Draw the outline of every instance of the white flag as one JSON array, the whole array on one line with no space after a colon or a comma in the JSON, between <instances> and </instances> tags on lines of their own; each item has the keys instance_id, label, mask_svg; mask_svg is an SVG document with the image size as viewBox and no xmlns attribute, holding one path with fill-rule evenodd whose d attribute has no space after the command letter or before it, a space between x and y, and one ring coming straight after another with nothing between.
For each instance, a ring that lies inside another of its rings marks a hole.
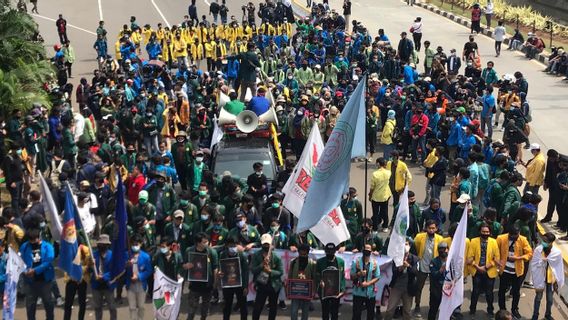
<instances>
[{"instance_id":1,"label":"white flag","mask_svg":"<svg viewBox=\"0 0 568 320\"><path fill-rule=\"evenodd\" d=\"M214 128L211 139L210 149L212 150L215 145L221 141L224 133L223 132L221 128L219 127L218 122L216 117L214 117L213 124L214 124Z\"/></svg>"},{"instance_id":2,"label":"white flag","mask_svg":"<svg viewBox=\"0 0 568 320\"><path fill-rule=\"evenodd\" d=\"M154 289L153 294L154 316L156 320L174 320L178 318L181 300L183 277L175 281L163 274L159 268L155 268L154 279Z\"/></svg>"},{"instance_id":3,"label":"white flag","mask_svg":"<svg viewBox=\"0 0 568 320\"><path fill-rule=\"evenodd\" d=\"M299 219L302 209L309 185L316 168L317 162L323 152L324 146L318 126L314 123L307 142L297 165L292 174L281 191L285 194L283 205ZM332 242L337 245L349 239L350 237L346 222L340 207L337 207L326 215L319 223L310 229L319 240L324 244Z\"/></svg>"},{"instance_id":4,"label":"white flag","mask_svg":"<svg viewBox=\"0 0 568 320\"><path fill-rule=\"evenodd\" d=\"M397 267L402 266L405 254L406 235L409 225L409 213L408 190L408 186L406 186L399 200L398 209L392 231L391 233L387 251L387 255L390 256Z\"/></svg>"},{"instance_id":5,"label":"white flag","mask_svg":"<svg viewBox=\"0 0 568 320\"><path fill-rule=\"evenodd\" d=\"M6 264L6 278L4 291L3 296L3 309L2 311L3 319L14 319L14 314L16 306L17 298L17 285L20 275L26 268L26 266L24 262L17 252L10 247L9 246L8 258Z\"/></svg>"},{"instance_id":6,"label":"white flag","mask_svg":"<svg viewBox=\"0 0 568 320\"><path fill-rule=\"evenodd\" d=\"M468 209L469 205L466 205L454 236L450 248L446 264L446 272L442 290L442 298L439 310L439 320L449 320L454 310L463 303L464 297L464 277L463 279L466 254L466 239L467 223Z\"/></svg>"},{"instance_id":7,"label":"white flag","mask_svg":"<svg viewBox=\"0 0 568 320\"><path fill-rule=\"evenodd\" d=\"M42 200L43 206L49 220L52 238L56 241L59 241L62 230L62 226L58 214L58 210L54 201L50 190L43 176L40 173L40 188L42 196Z\"/></svg>"}]
</instances>

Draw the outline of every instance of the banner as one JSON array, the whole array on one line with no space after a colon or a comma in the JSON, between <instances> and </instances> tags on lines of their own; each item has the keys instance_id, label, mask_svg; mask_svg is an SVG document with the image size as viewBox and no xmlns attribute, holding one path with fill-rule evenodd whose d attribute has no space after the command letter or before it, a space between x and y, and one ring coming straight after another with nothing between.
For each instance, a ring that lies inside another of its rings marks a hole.
<instances>
[{"instance_id":1,"label":"banner","mask_svg":"<svg viewBox=\"0 0 568 320\"><path fill-rule=\"evenodd\" d=\"M46 212L46 216L50 224L51 235L55 241L59 241L61 236L62 226L61 222L58 216L58 211L50 190L43 176L40 173L40 188L44 210Z\"/></svg>"},{"instance_id":2,"label":"banner","mask_svg":"<svg viewBox=\"0 0 568 320\"><path fill-rule=\"evenodd\" d=\"M380 280L375 284L376 288L376 297L377 305L385 305L386 301L382 301L384 288L390 284L392 277L392 260L390 257L382 255L376 256L371 254L371 258L375 260L380 269ZM352 281L350 280L351 266L354 260L361 257L361 253L343 252L345 253L336 253L336 256L342 258L345 262L346 293L342 298L342 303L351 303L353 299L352 294ZM289 268L292 260L298 256L297 252L292 252L288 250L278 249L274 249L273 252L281 258L284 270L282 278L283 283L286 283L288 276ZM254 301L256 294L256 292L252 281L253 277L251 273L249 276L250 281L248 287L247 301ZM322 250L311 250L309 255L312 259L316 260L325 256L325 252ZM255 249L249 254L251 255L259 249Z\"/></svg>"},{"instance_id":3,"label":"banner","mask_svg":"<svg viewBox=\"0 0 568 320\"><path fill-rule=\"evenodd\" d=\"M340 204L341 197L348 190L350 178L351 158L366 157L365 134L365 100L366 76L363 76L339 117L338 121L329 138L319 159L302 208L297 227L297 233L310 229L319 223L326 215Z\"/></svg>"},{"instance_id":4,"label":"banner","mask_svg":"<svg viewBox=\"0 0 568 320\"><path fill-rule=\"evenodd\" d=\"M439 310L439 320L449 320L455 309L463 303L464 297L464 271L466 250L468 211L469 205L465 205L462 215L452 241L449 251L446 264L446 273L442 289L442 298Z\"/></svg>"},{"instance_id":5,"label":"banner","mask_svg":"<svg viewBox=\"0 0 568 320\"><path fill-rule=\"evenodd\" d=\"M292 174L281 191L285 194L283 205L294 215L299 219L306 195L319 158L323 151L324 146L318 126L315 122L300 158ZM336 207L316 225L309 230L324 244L332 242L337 245L349 239L350 236L345 219L340 207Z\"/></svg>"},{"instance_id":6,"label":"banner","mask_svg":"<svg viewBox=\"0 0 568 320\"><path fill-rule=\"evenodd\" d=\"M175 281L164 275L159 268L155 268L154 277L154 287L153 296L154 316L156 320L174 320L178 318L181 301L183 278L181 278Z\"/></svg>"},{"instance_id":7,"label":"banner","mask_svg":"<svg viewBox=\"0 0 568 320\"><path fill-rule=\"evenodd\" d=\"M60 258L58 264L59 268L66 272L74 281L81 281L82 275L81 254L77 237L77 231L75 219L78 215L73 199L70 188L68 186L65 194L64 221L64 225L61 237L62 240L60 244Z\"/></svg>"},{"instance_id":8,"label":"banner","mask_svg":"<svg viewBox=\"0 0 568 320\"><path fill-rule=\"evenodd\" d=\"M213 150L214 146L219 143L222 139L224 134L221 128L219 127L217 117L215 116L213 120L214 129L211 138L210 149Z\"/></svg>"},{"instance_id":9,"label":"banner","mask_svg":"<svg viewBox=\"0 0 568 320\"><path fill-rule=\"evenodd\" d=\"M397 267L402 266L405 253L406 236L409 225L409 216L408 193L408 186L406 186L400 198L399 202L398 209L392 231L390 237L387 253L391 258L392 256L394 262Z\"/></svg>"},{"instance_id":10,"label":"banner","mask_svg":"<svg viewBox=\"0 0 568 320\"><path fill-rule=\"evenodd\" d=\"M14 312L16 307L17 293L17 284L21 273L25 270L26 266L24 262L17 252L10 247L7 249L9 250L7 262L6 267L6 277L4 293L3 298L3 308L2 312L4 320L14 320Z\"/></svg>"}]
</instances>

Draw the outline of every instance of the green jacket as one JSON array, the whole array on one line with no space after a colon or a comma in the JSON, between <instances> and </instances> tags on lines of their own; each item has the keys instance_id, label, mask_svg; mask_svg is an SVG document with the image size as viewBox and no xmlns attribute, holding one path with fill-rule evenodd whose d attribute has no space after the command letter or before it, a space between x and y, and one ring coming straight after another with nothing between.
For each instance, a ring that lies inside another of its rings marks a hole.
<instances>
[{"instance_id":1,"label":"green jacket","mask_svg":"<svg viewBox=\"0 0 568 320\"><path fill-rule=\"evenodd\" d=\"M240 101L237 99L235 99L225 104L224 109L231 114L236 116L246 108L245 104Z\"/></svg>"},{"instance_id":2,"label":"green jacket","mask_svg":"<svg viewBox=\"0 0 568 320\"><path fill-rule=\"evenodd\" d=\"M316 261L316 282L318 290L318 294L322 297L322 289L320 286L320 282L322 278L322 272L330 267L339 269L340 279L340 292L345 292L346 285L345 276L345 263L343 259L339 257L335 256L335 258L333 261L329 261L326 256L321 258Z\"/></svg>"},{"instance_id":3,"label":"green jacket","mask_svg":"<svg viewBox=\"0 0 568 320\"><path fill-rule=\"evenodd\" d=\"M347 223L347 227L352 238L359 232L362 223L363 217L363 211L361 202L357 199L353 199L352 201L342 200L340 206L345 218Z\"/></svg>"},{"instance_id":4,"label":"green jacket","mask_svg":"<svg viewBox=\"0 0 568 320\"><path fill-rule=\"evenodd\" d=\"M260 247L260 238L261 234L258 232L257 228L251 225L247 225L248 227L246 235L243 235L242 230L237 227L232 228L228 233L228 237L233 239L237 243L242 245L246 245L251 243L255 243L254 247Z\"/></svg>"},{"instance_id":5,"label":"green jacket","mask_svg":"<svg viewBox=\"0 0 568 320\"><path fill-rule=\"evenodd\" d=\"M200 219L200 213L196 206L192 203L186 200L180 200L177 206L177 210L182 210L184 213L184 219L183 221L188 224L192 224Z\"/></svg>"},{"instance_id":6,"label":"green jacket","mask_svg":"<svg viewBox=\"0 0 568 320\"><path fill-rule=\"evenodd\" d=\"M187 166L193 162L193 158L192 151L193 153L193 148L190 142L184 142L182 143L176 142L172 144L170 151L174 159L174 164L179 175L181 171L187 172ZM183 153L178 157L178 149ZM182 157L183 161L180 161Z\"/></svg>"},{"instance_id":7,"label":"green jacket","mask_svg":"<svg viewBox=\"0 0 568 320\"><path fill-rule=\"evenodd\" d=\"M146 220L150 221L155 219L156 211L155 206L151 203L147 202L145 205L141 205L140 203L133 208L132 213L132 217L133 221L136 217L140 216L143 216Z\"/></svg>"},{"instance_id":8,"label":"green jacket","mask_svg":"<svg viewBox=\"0 0 568 320\"><path fill-rule=\"evenodd\" d=\"M209 247L207 247L205 252L208 256L207 267L208 277L208 281L206 285L208 288L212 288L215 281L215 273L219 266L218 261L218 256L216 250ZM183 258L185 263L193 262L189 258L190 253L198 252L197 251L195 246L191 246L186 250ZM203 283L199 282L194 282L190 281L189 286L190 290L194 289L199 286L200 288ZM187 272L186 276L189 274Z\"/></svg>"},{"instance_id":9,"label":"green jacket","mask_svg":"<svg viewBox=\"0 0 568 320\"><path fill-rule=\"evenodd\" d=\"M371 244L373 251L381 252L383 247L384 243L378 232L365 233L361 232L355 236L351 247L350 250L356 249L361 252L363 249L365 244L367 243Z\"/></svg>"},{"instance_id":10,"label":"green jacket","mask_svg":"<svg viewBox=\"0 0 568 320\"><path fill-rule=\"evenodd\" d=\"M283 273L283 265L281 260L279 256L272 251L271 253L270 266L271 271L270 274L270 283L275 292L278 292L282 287L282 281L281 277ZM259 250L252 255L251 266L251 270L255 284L258 277L263 270L264 261L263 250Z\"/></svg>"},{"instance_id":11,"label":"green jacket","mask_svg":"<svg viewBox=\"0 0 568 320\"><path fill-rule=\"evenodd\" d=\"M143 240L142 247L142 249L151 255L155 252L156 248L156 235L151 225L147 224L146 223L143 230L140 230L134 231L134 234L137 234L141 236Z\"/></svg>"},{"instance_id":12,"label":"green jacket","mask_svg":"<svg viewBox=\"0 0 568 320\"><path fill-rule=\"evenodd\" d=\"M193 237L192 231L189 225L185 223L181 223L181 230L176 241L174 230L175 224L174 222L170 222L165 226L164 231L164 236L167 236L175 242L179 244L180 248L180 252L185 252L190 246L193 241L190 241Z\"/></svg>"},{"instance_id":13,"label":"green jacket","mask_svg":"<svg viewBox=\"0 0 568 320\"><path fill-rule=\"evenodd\" d=\"M290 246L294 246L298 248L302 243L306 243L307 242L310 247L314 249L318 249L319 245L319 243L317 239L314 234L310 231L308 231L305 237L301 237L298 233L294 233L290 236L289 245Z\"/></svg>"},{"instance_id":14,"label":"green jacket","mask_svg":"<svg viewBox=\"0 0 568 320\"><path fill-rule=\"evenodd\" d=\"M162 195L161 199L162 209L161 215L156 210L156 220L162 220L167 216L172 214L176 205L176 196L175 192L169 184L165 184L162 190ZM159 188L157 184L154 184L147 190L149 194L148 202L152 203L157 207L158 200Z\"/></svg>"},{"instance_id":15,"label":"green jacket","mask_svg":"<svg viewBox=\"0 0 568 320\"><path fill-rule=\"evenodd\" d=\"M81 137L80 138L81 142L85 143L90 144L96 141L95 128L94 128L92 123L89 118L85 118L85 122L84 131Z\"/></svg>"},{"instance_id":16,"label":"green jacket","mask_svg":"<svg viewBox=\"0 0 568 320\"><path fill-rule=\"evenodd\" d=\"M224 249L219 252L218 257L219 255L219 262L224 259L233 258L237 257L240 259L241 273L243 288L243 289L248 288L249 278L249 270L248 259L246 255L242 252L238 252L236 256L231 256L226 249Z\"/></svg>"},{"instance_id":17,"label":"green jacket","mask_svg":"<svg viewBox=\"0 0 568 320\"><path fill-rule=\"evenodd\" d=\"M182 276L187 273L182 267L183 259L182 255L178 252L173 252L169 260L167 259L165 255L158 250L156 254L153 257L152 262L153 266L159 268L165 275L169 277L173 280L177 280L177 276ZM171 273L166 272L171 268L166 267L169 263L174 271Z\"/></svg>"},{"instance_id":18,"label":"green jacket","mask_svg":"<svg viewBox=\"0 0 568 320\"><path fill-rule=\"evenodd\" d=\"M501 218L507 219L515 214L521 203L521 195L517 187L513 185L509 185L505 190L504 201L504 205Z\"/></svg>"},{"instance_id":19,"label":"green jacket","mask_svg":"<svg viewBox=\"0 0 568 320\"><path fill-rule=\"evenodd\" d=\"M424 64L427 68L431 68L433 63L434 57L436 53L431 47L425 49L425 59Z\"/></svg>"},{"instance_id":20,"label":"green jacket","mask_svg":"<svg viewBox=\"0 0 568 320\"><path fill-rule=\"evenodd\" d=\"M219 230L215 230L214 225L212 225L204 232L206 232L210 239L210 246L212 247L219 252L224 246L226 240L228 236L228 231L227 229L223 227Z\"/></svg>"},{"instance_id":21,"label":"green jacket","mask_svg":"<svg viewBox=\"0 0 568 320\"><path fill-rule=\"evenodd\" d=\"M71 128L66 127L63 131L62 136L62 142L61 140L64 155L66 156L70 156L78 154L77 153L78 149L75 143L74 136L70 129Z\"/></svg>"},{"instance_id":22,"label":"green jacket","mask_svg":"<svg viewBox=\"0 0 568 320\"><path fill-rule=\"evenodd\" d=\"M305 86L308 82L313 82L314 78L313 72L309 67L304 70L303 68L300 68L296 70L294 75L300 86L301 87Z\"/></svg>"}]
</instances>

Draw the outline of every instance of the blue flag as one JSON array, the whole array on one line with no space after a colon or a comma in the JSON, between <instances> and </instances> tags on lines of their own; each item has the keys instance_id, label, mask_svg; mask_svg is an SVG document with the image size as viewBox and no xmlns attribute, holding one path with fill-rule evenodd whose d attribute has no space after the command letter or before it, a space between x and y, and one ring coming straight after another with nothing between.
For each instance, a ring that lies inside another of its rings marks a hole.
<instances>
[{"instance_id":1,"label":"blue flag","mask_svg":"<svg viewBox=\"0 0 568 320\"><path fill-rule=\"evenodd\" d=\"M349 186L349 175L352 157L366 157L365 132L366 123L365 118L365 91L366 77L363 77L347 103L336 124L325 146L321 157L317 164L316 169L308 189L304 205L303 205L298 224L298 233L307 230L314 226L328 213L337 207L340 203L341 197Z\"/></svg>"},{"instance_id":2,"label":"blue flag","mask_svg":"<svg viewBox=\"0 0 568 320\"><path fill-rule=\"evenodd\" d=\"M61 237L60 251L59 268L65 271L69 276L71 278L76 281L80 281L82 277L81 255L79 250L79 246L77 236L77 229L81 226L79 217L74 202L73 196L70 189L67 188L65 196L64 218Z\"/></svg>"},{"instance_id":3,"label":"blue flag","mask_svg":"<svg viewBox=\"0 0 568 320\"><path fill-rule=\"evenodd\" d=\"M120 175L119 176L116 194L116 199L115 226L115 230L111 236L112 240L112 257L110 274L111 282L115 281L126 271L126 263L127 257L126 253L127 247L127 215L124 194L125 189Z\"/></svg>"}]
</instances>

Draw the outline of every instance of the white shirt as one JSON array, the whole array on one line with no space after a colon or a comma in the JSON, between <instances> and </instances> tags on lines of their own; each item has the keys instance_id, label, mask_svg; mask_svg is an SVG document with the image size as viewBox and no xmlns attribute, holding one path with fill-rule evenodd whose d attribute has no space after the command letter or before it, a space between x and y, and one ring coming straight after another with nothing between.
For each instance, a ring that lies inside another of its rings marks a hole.
<instances>
[{"instance_id":1,"label":"white shirt","mask_svg":"<svg viewBox=\"0 0 568 320\"><path fill-rule=\"evenodd\" d=\"M74 138L75 142L77 142L84 132L85 122L85 118L79 113L75 113L74 116Z\"/></svg>"},{"instance_id":2,"label":"white shirt","mask_svg":"<svg viewBox=\"0 0 568 320\"><path fill-rule=\"evenodd\" d=\"M485 8L485 14L493 14L493 10L494 6L492 2L488 2Z\"/></svg>"},{"instance_id":3,"label":"white shirt","mask_svg":"<svg viewBox=\"0 0 568 320\"><path fill-rule=\"evenodd\" d=\"M506 32L505 28L502 26L497 26L494 31L493 36L495 40L496 41L500 41L501 43L504 39L505 38Z\"/></svg>"},{"instance_id":4,"label":"white shirt","mask_svg":"<svg viewBox=\"0 0 568 320\"><path fill-rule=\"evenodd\" d=\"M414 30L413 33L422 33L422 22L414 22L412 26L413 30Z\"/></svg>"}]
</instances>

